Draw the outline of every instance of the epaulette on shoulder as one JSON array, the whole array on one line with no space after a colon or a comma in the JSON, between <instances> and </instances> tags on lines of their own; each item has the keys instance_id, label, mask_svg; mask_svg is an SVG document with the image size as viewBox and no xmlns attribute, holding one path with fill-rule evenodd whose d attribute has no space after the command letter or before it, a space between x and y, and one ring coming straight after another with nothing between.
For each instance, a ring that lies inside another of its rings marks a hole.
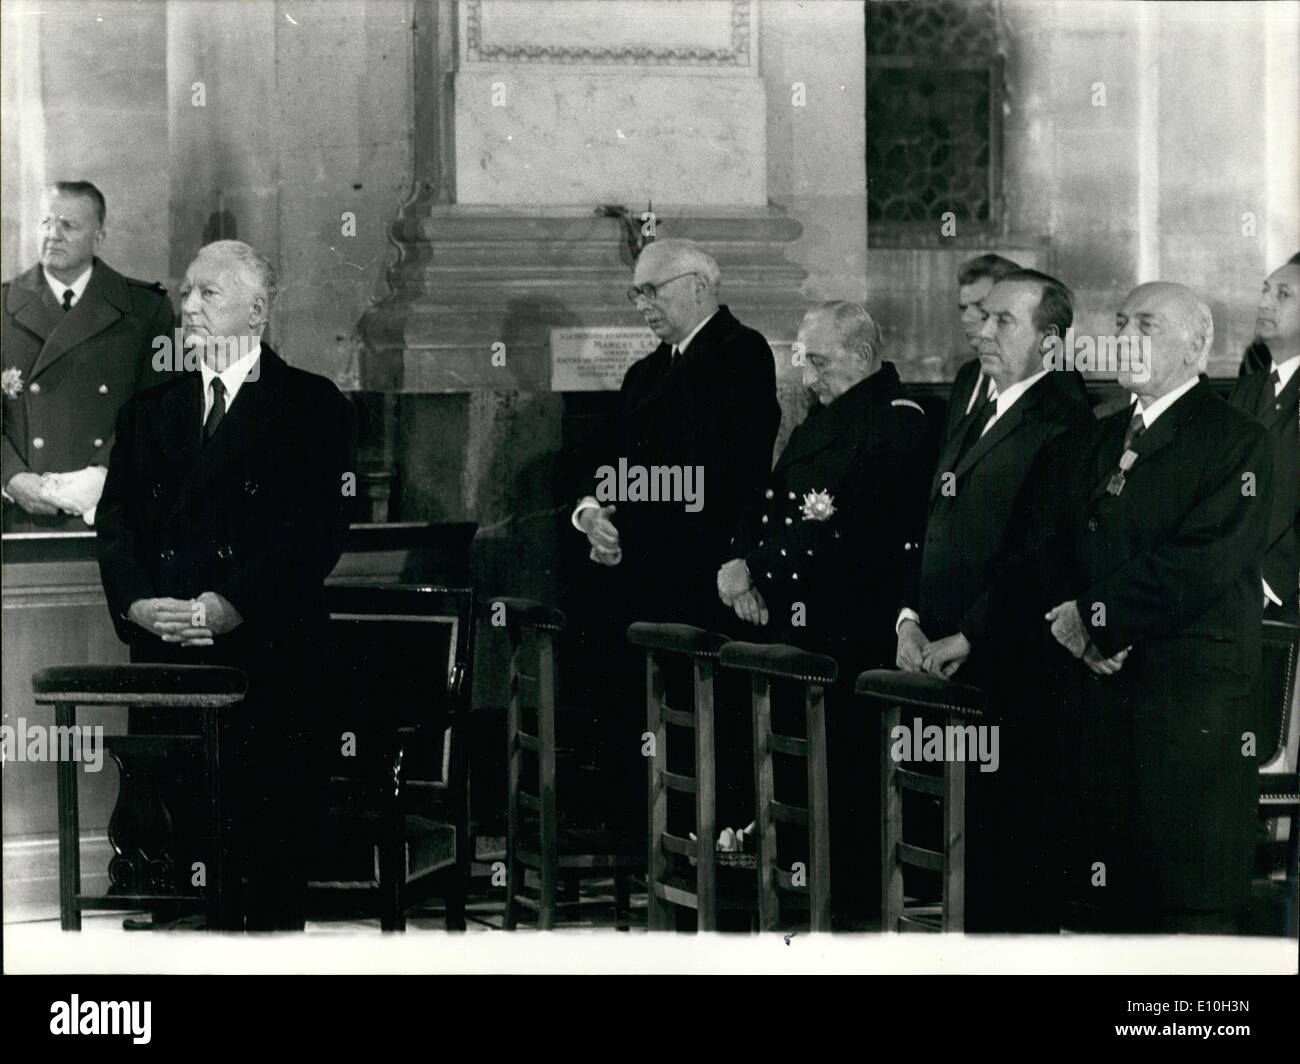
<instances>
[{"instance_id":1,"label":"epaulette on shoulder","mask_svg":"<svg viewBox=\"0 0 1300 1064\"><path fill-rule=\"evenodd\" d=\"M153 281L147 281L140 279L129 277L125 277L126 282L130 285L151 290L160 295L166 295L167 291L166 287L161 282Z\"/></svg>"},{"instance_id":2,"label":"epaulette on shoulder","mask_svg":"<svg viewBox=\"0 0 1300 1064\"><path fill-rule=\"evenodd\" d=\"M925 411L920 405L911 399L902 398L898 398L891 401L891 407L903 407L913 409L925 416Z\"/></svg>"}]
</instances>

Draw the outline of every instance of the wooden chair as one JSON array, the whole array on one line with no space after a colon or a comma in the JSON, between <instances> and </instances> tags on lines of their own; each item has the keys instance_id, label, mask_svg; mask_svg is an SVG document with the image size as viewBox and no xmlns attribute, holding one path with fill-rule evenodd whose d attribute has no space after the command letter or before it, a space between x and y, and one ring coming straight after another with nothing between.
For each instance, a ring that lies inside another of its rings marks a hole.
<instances>
[{"instance_id":1,"label":"wooden chair","mask_svg":"<svg viewBox=\"0 0 1300 1064\"><path fill-rule=\"evenodd\" d=\"M1300 713L1297 709L1297 655L1300 648L1300 626L1279 621L1264 621L1262 665L1257 688L1262 725L1261 738L1259 814L1269 821L1269 844L1281 847L1281 823L1288 822L1284 872L1293 889L1297 874L1297 838L1300 820Z\"/></svg>"},{"instance_id":2,"label":"wooden chair","mask_svg":"<svg viewBox=\"0 0 1300 1064\"><path fill-rule=\"evenodd\" d=\"M773 931L779 927L781 894L792 894L807 899L811 931L831 930L830 836L825 707L825 689L836 682L839 667L833 658L805 652L789 645L729 642L720 650L720 665L751 674L756 817L758 846L757 881L760 929ZM788 681L801 689L807 738L801 738L774 732L772 697L774 681ZM778 753L805 760L807 777L805 806L776 799L773 755ZM777 822L795 825L806 829L806 850L797 854L787 871L777 852ZM795 869L802 865L802 876Z\"/></svg>"},{"instance_id":3,"label":"wooden chair","mask_svg":"<svg viewBox=\"0 0 1300 1064\"><path fill-rule=\"evenodd\" d=\"M655 756L647 759L648 775L649 843L647 870L648 927L652 930L672 930L674 905L697 910L699 931L717 931L720 905L717 856L714 844L717 834L716 807L716 764L714 718L714 677L720 649L727 641L726 637L686 625L637 622L628 627L628 641L646 651L647 679L647 731L654 736ZM688 660L693 671L693 706L689 709L670 707L667 702L665 676L666 659L673 656ZM695 774L674 773L668 770L668 725L690 730L693 735ZM695 796L694 840L668 832L668 798L671 791ZM695 860L694 879L670 873L673 855Z\"/></svg>"},{"instance_id":4,"label":"wooden chair","mask_svg":"<svg viewBox=\"0 0 1300 1064\"><path fill-rule=\"evenodd\" d=\"M922 712L932 722L943 727L960 722L977 722L987 714L986 698L981 690L928 674L873 669L858 675L855 693L881 703L883 719L881 746L882 838L882 929L888 931L963 931L965 918L964 858L965 848L966 764L960 759L945 759L941 777L902 768L891 756L893 730L899 725L903 705ZM936 851L904 842L903 793L910 792L940 798L943 809L943 852ZM941 875L942 897L938 905L905 905L903 874L904 866L930 870Z\"/></svg>"},{"instance_id":5,"label":"wooden chair","mask_svg":"<svg viewBox=\"0 0 1300 1064\"><path fill-rule=\"evenodd\" d=\"M557 780L556 634L565 629L566 619L561 611L530 600L509 597L492 599L488 609L502 609L510 645L510 700L507 718L507 898L504 925L507 930L516 929L521 906L537 913L537 928L549 931L556 922L559 880L613 876L618 917L626 914L629 902L628 874L643 868L645 847L641 840L625 833L597 827L581 827L561 817ZM536 873L541 883L537 896L528 893L525 882L528 869ZM525 763L535 768L536 792L526 789ZM535 717L536 725L530 732L528 717Z\"/></svg>"},{"instance_id":6,"label":"wooden chair","mask_svg":"<svg viewBox=\"0 0 1300 1064\"><path fill-rule=\"evenodd\" d=\"M468 717L472 684L475 631L475 599L471 589L405 585L327 586L335 697L331 717L341 733L329 785L329 808L321 845L309 871L308 912L315 918L377 910L383 930L403 930L409 909L439 894L444 899L447 929L463 930L471 854L469 844Z\"/></svg>"},{"instance_id":7,"label":"wooden chair","mask_svg":"<svg viewBox=\"0 0 1300 1064\"><path fill-rule=\"evenodd\" d=\"M200 785L205 795L206 889L188 894L175 892L169 854L153 849L153 839L136 838L119 814L127 798L120 794L108 835L116 855L110 864L110 894L103 896L81 895L79 846L78 767L72 756L61 756L57 762L61 929L80 931L82 910L128 910L197 902L206 910L209 930L235 929L240 925L233 883L237 883L222 819L222 753L218 726L220 711L243 701L248 683L242 671L225 667L137 664L107 666L53 666L36 671L32 679L36 705L54 705L58 735L77 735L76 712L79 705L107 705L188 711L194 729L169 735L105 735L104 748L118 764L125 782L132 758L159 759L175 753L200 752L205 775Z\"/></svg>"}]
</instances>

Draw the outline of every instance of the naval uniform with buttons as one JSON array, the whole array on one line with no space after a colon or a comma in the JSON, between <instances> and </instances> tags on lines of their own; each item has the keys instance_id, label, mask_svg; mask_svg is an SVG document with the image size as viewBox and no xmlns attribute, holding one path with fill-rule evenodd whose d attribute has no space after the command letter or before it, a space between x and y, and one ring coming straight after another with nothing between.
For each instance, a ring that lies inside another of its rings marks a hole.
<instances>
[{"instance_id":1,"label":"naval uniform with buttons","mask_svg":"<svg viewBox=\"0 0 1300 1064\"><path fill-rule=\"evenodd\" d=\"M353 418L350 405L328 379L289 366L263 343L256 377L248 375L208 441L203 441L204 399L201 374L189 372L134 397L119 413L115 446L97 516L100 569L113 622L135 661L232 665L249 676L249 696L238 711L223 716L223 732L236 786L246 869L262 878L253 889L258 926L296 926L304 880L301 871L313 794L318 790L327 729L321 727L326 663L319 658L327 619L323 584L341 555L347 530L343 475L355 469ZM127 619L131 603L154 596L193 599L206 590L220 594L238 610L244 622L206 648L187 648L165 643Z\"/></svg>"},{"instance_id":2,"label":"naval uniform with buttons","mask_svg":"<svg viewBox=\"0 0 1300 1064\"><path fill-rule=\"evenodd\" d=\"M793 431L762 492L739 525L731 557L743 557L769 610L769 624L761 629L738 622L742 639L789 642L838 659L840 681L828 694L828 740L833 911L839 916L868 920L879 904L879 815L877 718L869 719L855 702L852 685L860 670L893 664L893 622L907 558L917 550L931 466L924 411L906 395L894 366L887 362L824 408L818 407ZM749 796L747 765L719 764L719 800L740 803ZM719 749L743 744L727 734L728 719L719 712ZM818 520L816 499L828 501L834 512ZM778 794L787 785L778 766Z\"/></svg>"},{"instance_id":3,"label":"naval uniform with buttons","mask_svg":"<svg viewBox=\"0 0 1300 1064\"><path fill-rule=\"evenodd\" d=\"M152 369L155 336L172 337L175 316L163 286L124 276L96 258L85 291L67 311L55 298L39 264L2 286L3 322L0 362L5 370L17 370L21 381L17 395L4 394L0 483L6 484L18 473L70 472L92 465L108 465L116 416L121 405L135 393L163 379ZM15 504L4 503L4 531L84 531L88 528L79 515L30 515Z\"/></svg>"},{"instance_id":4,"label":"naval uniform with buttons","mask_svg":"<svg viewBox=\"0 0 1300 1064\"><path fill-rule=\"evenodd\" d=\"M770 613L769 624L764 629L749 628L749 638L787 642L837 657L845 674L892 664L895 606L901 593L904 563L917 548L924 514L929 469L925 417L921 407L906 395L893 364L885 361L877 372L855 385L825 408L818 407L793 431L760 496L748 510L733 537L731 557L743 557ZM826 497L834 513L820 520L813 510L818 497Z\"/></svg>"}]
</instances>

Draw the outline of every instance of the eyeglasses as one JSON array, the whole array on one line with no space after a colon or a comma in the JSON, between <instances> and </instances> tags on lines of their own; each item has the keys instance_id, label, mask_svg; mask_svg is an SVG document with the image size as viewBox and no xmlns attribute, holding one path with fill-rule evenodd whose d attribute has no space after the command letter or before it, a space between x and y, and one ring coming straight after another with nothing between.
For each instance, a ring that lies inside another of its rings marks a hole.
<instances>
[{"instance_id":1,"label":"eyeglasses","mask_svg":"<svg viewBox=\"0 0 1300 1064\"><path fill-rule=\"evenodd\" d=\"M695 275L693 270L688 272L676 275L656 284L648 283L638 286L629 287L626 291L627 297L634 305L638 299L644 297L647 301L654 302L658 295L659 291L672 282L683 277Z\"/></svg>"}]
</instances>

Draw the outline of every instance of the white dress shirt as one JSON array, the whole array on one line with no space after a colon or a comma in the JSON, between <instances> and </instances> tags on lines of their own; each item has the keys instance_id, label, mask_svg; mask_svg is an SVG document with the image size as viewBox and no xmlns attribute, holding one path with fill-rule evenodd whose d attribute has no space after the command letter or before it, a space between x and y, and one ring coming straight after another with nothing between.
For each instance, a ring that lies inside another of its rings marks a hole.
<instances>
[{"instance_id":1,"label":"white dress shirt","mask_svg":"<svg viewBox=\"0 0 1300 1064\"><path fill-rule=\"evenodd\" d=\"M1274 391L1275 397L1281 394L1282 390L1287 386L1291 378L1300 366L1300 355L1296 355L1279 364L1275 363L1274 368L1280 377L1280 382L1274 385Z\"/></svg>"},{"instance_id":2,"label":"white dress shirt","mask_svg":"<svg viewBox=\"0 0 1300 1064\"><path fill-rule=\"evenodd\" d=\"M42 266L42 272L47 284L54 296L56 302L62 307L64 292L70 288L73 294L71 304L75 306L83 294L91 276L93 268L93 262L70 284L65 284L55 278Z\"/></svg>"},{"instance_id":3,"label":"white dress shirt","mask_svg":"<svg viewBox=\"0 0 1300 1064\"><path fill-rule=\"evenodd\" d=\"M1132 397L1132 401L1136 408L1135 413L1141 412L1145 430L1149 430L1159 417L1165 412L1180 398L1187 393L1199 383L1199 378L1195 376L1176 388L1145 406L1141 400L1135 393Z\"/></svg>"},{"instance_id":4,"label":"white dress shirt","mask_svg":"<svg viewBox=\"0 0 1300 1064\"><path fill-rule=\"evenodd\" d=\"M248 354L231 363L226 369L219 374L202 361L200 365L204 395L203 415L201 425L205 423L213 405L212 381L219 376L225 389L226 403L226 413L230 410L239 391L260 354L261 349L259 340Z\"/></svg>"},{"instance_id":5,"label":"white dress shirt","mask_svg":"<svg viewBox=\"0 0 1300 1064\"><path fill-rule=\"evenodd\" d=\"M699 322L679 343L672 345L675 352L674 360L684 354L688 346L702 329L716 315L717 310ZM585 496L576 506L571 516L571 524L580 532L585 532L580 523L579 519L582 512L589 509L599 509L601 505L593 496Z\"/></svg>"}]
</instances>

